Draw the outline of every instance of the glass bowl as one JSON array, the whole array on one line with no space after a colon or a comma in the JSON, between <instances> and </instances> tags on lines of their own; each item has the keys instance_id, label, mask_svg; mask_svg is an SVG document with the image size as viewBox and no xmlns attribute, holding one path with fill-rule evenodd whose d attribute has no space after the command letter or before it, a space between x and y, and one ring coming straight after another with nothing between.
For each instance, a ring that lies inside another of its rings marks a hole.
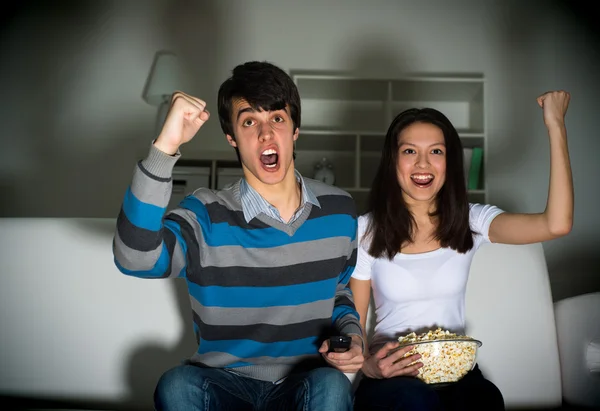
<instances>
[{"instance_id":1,"label":"glass bowl","mask_svg":"<svg viewBox=\"0 0 600 411\"><path fill-rule=\"evenodd\" d=\"M403 356L406 357L418 353L422 357L416 362L422 362L424 366L419 369L417 377L428 384L438 384L455 382L464 377L467 373L473 369L476 363L478 348L482 345L481 341L471 338L454 338L450 339L445 339L410 342L402 343L396 350L408 346L413 346L414 348Z\"/></svg>"}]
</instances>

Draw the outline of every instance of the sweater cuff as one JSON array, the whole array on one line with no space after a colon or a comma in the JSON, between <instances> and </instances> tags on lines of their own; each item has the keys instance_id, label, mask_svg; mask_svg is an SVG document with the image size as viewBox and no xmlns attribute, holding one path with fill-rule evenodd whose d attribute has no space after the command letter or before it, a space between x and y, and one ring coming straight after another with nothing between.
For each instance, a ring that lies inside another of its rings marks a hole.
<instances>
[{"instance_id":1,"label":"sweater cuff","mask_svg":"<svg viewBox=\"0 0 600 411\"><path fill-rule=\"evenodd\" d=\"M181 156L179 151L173 155L169 155L161 151L152 144L149 151L148 155L141 163L145 170L151 174L162 179L166 179L171 178L173 169L175 164Z\"/></svg>"},{"instance_id":2,"label":"sweater cuff","mask_svg":"<svg viewBox=\"0 0 600 411\"><path fill-rule=\"evenodd\" d=\"M341 334L349 336L356 335L360 338L362 345L362 350L364 354L365 348L365 344L361 327L355 324L346 324L342 330L341 329Z\"/></svg>"}]
</instances>

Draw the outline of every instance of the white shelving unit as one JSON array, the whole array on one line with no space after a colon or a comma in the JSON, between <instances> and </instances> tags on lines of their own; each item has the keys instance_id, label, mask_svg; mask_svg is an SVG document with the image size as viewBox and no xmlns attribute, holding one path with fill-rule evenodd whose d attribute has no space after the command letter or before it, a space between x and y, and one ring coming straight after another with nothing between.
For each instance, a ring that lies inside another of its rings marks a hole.
<instances>
[{"instance_id":1,"label":"white shelving unit","mask_svg":"<svg viewBox=\"0 0 600 411\"><path fill-rule=\"evenodd\" d=\"M213 189L220 189L228 184L236 181L243 176L242 169L238 162L237 158L233 149L231 151L223 152L204 152L200 158L186 159L179 160L175 166L173 172L173 189L171 198L168 207L169 210L178 205L181 200L196 189L203 187Z\"/></svg>"},{"instance_id":2,"label":"white shelving unit","mask_svg":"<svg viewBox=\"0 0 600 411\"><path fill-rule=\"evenodd\" d=\"M299 90L302 104L302 123L296 149L297 153L296 166L304 176L313 177L315 163L326 157L333 165L336 177L336 185L346 190L355 197L359 212L363 211L365 203L380 157L386 131L393 118L404 109L412 107L430 107L438 109L450 119L458 131L464 147L481 147L484 151L484 161L479 189L469 191L470 200L474 202L486 202L485 171L486 135L485 131L484 96L485 81L483 75L416 75L393 79L362 78L342 73L331 73L292 71L291 75Z\"/></svg>"}]
</instances>

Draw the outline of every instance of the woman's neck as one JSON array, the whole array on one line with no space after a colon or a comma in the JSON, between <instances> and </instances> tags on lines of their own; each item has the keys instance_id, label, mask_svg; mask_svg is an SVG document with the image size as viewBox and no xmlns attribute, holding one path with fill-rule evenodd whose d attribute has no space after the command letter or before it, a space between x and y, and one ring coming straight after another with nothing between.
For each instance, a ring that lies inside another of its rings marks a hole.
<instances>
[{"instance_id":1,"label":"woman's neck","mask_svg":"<svg viewBox=\"0 0 600 411\"><path fill-rule=\"evenodd\" d=\"M411 237L411 241L402 245L402 252L406 254L412 254L432 251L440 247L439 241L435 239L435 235L438 222L437 216L430 215L435 211L435 203L433 202L418 202L408 203L407 206L414 219L415 224L412 231Z\"/></svg>"},{"instance_id":2,"label":"woman's neck","mask_svg":"<svg viewBox=\"0 0 600 411\"><path fill-rule=\"evenodd\" d=\"M424 222L431 221L431 214L436 211L436 206L434 201L420 201L418 202L407 202L406 206L412 215L416 222Z\"/></svg>"}]
</instances>

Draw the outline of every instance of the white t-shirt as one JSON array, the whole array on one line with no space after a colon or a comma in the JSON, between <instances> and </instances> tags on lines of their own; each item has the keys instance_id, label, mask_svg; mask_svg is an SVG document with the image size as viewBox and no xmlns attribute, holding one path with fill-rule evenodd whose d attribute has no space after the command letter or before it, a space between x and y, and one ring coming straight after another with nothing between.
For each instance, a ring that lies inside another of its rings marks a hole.
<instances>
[{"instance_id":1,"label":"white t-shirt","mask_svg":"<svg viewBox=\"0 0 600 411\"><path fill-rule=\"evenodd\" d=\"M465 326L464 307L466 285L473 256L481 244L489 242L489 226L493 219L504 211L495 206L478 204L470 204L470 227L478 234L474 234L474 247L464 255L449 248L440 248L434 251L416 254L405 254L399 253L390 261L385 257L375 258L368 254L369 242L364 237L370 215L360 216L358 222L358 234L359 242L357 264L352 277L359 280L371 280L376 318L375 332L371 339L370 351L374 352L386 342L412 331L418 333L438 327L463 334Z\"/></svg>"}]
</instances>

